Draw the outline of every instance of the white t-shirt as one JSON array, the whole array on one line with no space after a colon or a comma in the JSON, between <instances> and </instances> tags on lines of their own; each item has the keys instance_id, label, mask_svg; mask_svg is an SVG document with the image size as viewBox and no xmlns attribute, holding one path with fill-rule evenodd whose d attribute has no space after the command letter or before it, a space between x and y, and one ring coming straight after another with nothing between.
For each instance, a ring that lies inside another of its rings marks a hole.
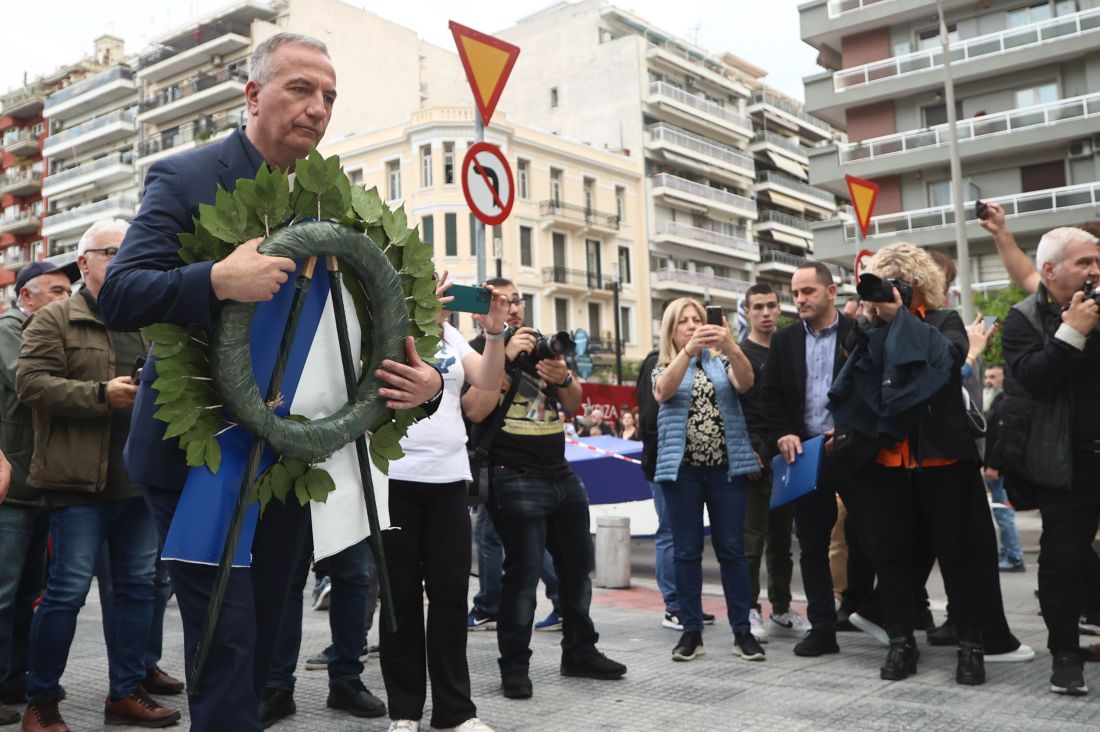
<instances>
[{"instance_id":1,"label":"white t-shirt","mask_svg":"<svg viewBox=\"0 0 1100 732\"><path fill-rule=\"evenodd\" d=\"M391 479L429 483L447 483L472 479L466 447L467 437L461 411L460 399L465 377L462 359L473 351L457 329L445 322L443 326L443 337L440 348L436 355L444 383L443 394L438 410L429 418L412 425L401 444L406 456L389 464L389 475Z\"/></svg>"}]
</instances>

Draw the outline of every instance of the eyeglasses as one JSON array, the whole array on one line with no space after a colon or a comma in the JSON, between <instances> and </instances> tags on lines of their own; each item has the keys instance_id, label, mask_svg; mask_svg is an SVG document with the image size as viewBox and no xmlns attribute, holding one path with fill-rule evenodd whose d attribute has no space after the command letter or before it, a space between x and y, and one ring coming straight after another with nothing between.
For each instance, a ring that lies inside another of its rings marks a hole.
<instances>
[{"instance_id":1,"label":"eyeglasses","mask_svg":"<svg viewBox=\"0 0 1100 732\"><path fill-rule=\"evenodd\" d=\"M107 247L105 248L91 248L85 250L84 254L93 253L91 252L101 253L108 258L114 258L119 252L119 247Z\"/></svg>"},{"instance_id":2,"label":"eyeglasses","mask_svg":"<svg viewBox=\"0 0 1100 732\"><path fill-rule=\"evenodd\" d=\"M509 307L521 308L525 307L525 300L521 299L512 299L507 302Z\"/></svg>"}]
</instances>

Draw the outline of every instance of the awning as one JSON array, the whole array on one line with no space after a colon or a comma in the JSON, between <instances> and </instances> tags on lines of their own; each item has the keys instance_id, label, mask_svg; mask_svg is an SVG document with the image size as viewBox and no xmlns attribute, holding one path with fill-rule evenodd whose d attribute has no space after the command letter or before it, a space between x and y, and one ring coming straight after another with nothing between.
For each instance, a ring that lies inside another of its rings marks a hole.
<instances>
[{"instance_id":1,"label":"awning","mask_svg":"<svg viewBox=\"0 0 1100 732\"><path fill-rule=\"evenodd\" d=\"M801 214L805 212L806 204L800 200L777 192L773 189L768 189L759 192L758 195L766 195L774 205L781 206Z\"/></svg>"},{"instance_id":2,"label":"awning","mask_svg":"<svg viewBox=\"0 0 1100 732\"><path fill-rule=\"evenodd\" d=\"M765 150L764 152L774 165L784 172L795 177L800 180L804 179L808 179L808 172L805 166L785 156L770 150Z\"/></svg>"},{"instance_id":3,"label":"awning","mask_svg":"<svg viewBox=\"0 0 1100 732\"><path fill-rule=\"evenodd\" d=\"M798 247L806 248L813 236L808 232L805 237L800 237L781 231L774 229L767 230L767 235L779 242Z\"/></svg>"}]
</instances>

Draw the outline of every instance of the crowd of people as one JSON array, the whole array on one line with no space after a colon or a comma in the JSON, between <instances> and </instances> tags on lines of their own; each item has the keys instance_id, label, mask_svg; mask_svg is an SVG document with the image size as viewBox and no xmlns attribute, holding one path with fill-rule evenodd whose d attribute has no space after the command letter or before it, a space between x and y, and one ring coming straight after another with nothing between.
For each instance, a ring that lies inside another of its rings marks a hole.
<instances>
[{"instance_id":1,"label":"crowd of people","mask_svg":"<svg viewBox=\"0 0 1100 732\"><path fill-rule=\"evenodd\" d=\"M328 707L358 717L390 717L390 730L418 730L430 695L432 729L481 732L466 659L467 631L496 630L502 695L513 700L532 697L532 631L562 632L560 674L599 681L622 680L628 668L600 652L590 609L594 558L587 490L564 456L567 437L613 435L642 442L642 467L657 510L656 576L665 608L661 624L680 633L670 660L689 663L704 654L704 629L718 620L701 607L706 512L736 656L761 663L772 637L789 636L801 658L839 653L839 632L862 629L886 647L879 677L901 681L918 670L920 629L931 644L957 646L957 683L982 685L988 663L1030 661L1036 654L1012 634L1005 616L998 573L1026 571L1012 508L1038 508L1044 517L1037 588L1052 658L1051 691L1072 695L1087 693L1082 663L1100 652L1080 648L1080 629L1100 617L1100 561L1092 547L1100 516L1094 476L1100 462L1100 426L1089 407L1100 400L1097 294L1100 254L1090 224L1043 235L1033 264L1014 241L1001 208L991 203L986 221L1012 278L1032 293L1003 318L1004 366L982 368L991 331L980 317L968 325L947 304L954 263L906 243L882 246L861 274L859 296L839 307L831 270L812 260L796 268L790 283L799 319L781 328L778 294L766 283L749 287L742 304L750 330L740 339L698 299L679 298L663 309L658 347L642 362L636 409L581 411L582 387L562 356L539 357L520 291L507 278L489 280L490 312L475 317L481 334L468 344L446 319L451 282L444 272L435 291L444 306L436 364L421 361L409 344L407 364L384 360L380 397L395 409L422 405L427 413L401 443L405 456L389 465L389 531L382 533L397 623L379 634L385 702L361 682L379 578L367 539L315 563L309 511L292 500L268 505L252 542L252 565L231 571L201 693L188 695L191 726L197 730L259 730L295 714L294 685L301 650L303 595L312 564L320 577L313 602L328 607L332 643L305 665L329 670ZM108 665L104 720L112 725L169 726L182 715L155 697L183 693L184 684L159 668L164 607L174 591L183 623L186 664L193 664L217 569L203 564L159 560L187 472L178 444L154 418L156 364L137 328L163 322L212 326L224 302L269 300L296 268L291 260L261 255L254 239L216 263L182 263L177 237L217 189L268 165L288 168L321 140L335 101L335 73L323 43L305 36L280 32L256 47L245 92L250 123L218 143L153 164L135 222L99 221L82 236L74 268L35 262L18 273L18 304L0 318L0 698L0 725L21 723L24 732L64 732L62 679L81 607L98 576ZM772 509L772 458L795 464L818 437L824 446L815 489ZM947 621L935 627L925 587L934 563L940 566L949 602ZM796 536L807 615L792 608L792 533ZM488 480L487 500L468 519L469 485ZM478 594L467 608L472 542L477 545ZM534 619L540 578L554 607L549 617Z\"/></svg>"}]
</instances>

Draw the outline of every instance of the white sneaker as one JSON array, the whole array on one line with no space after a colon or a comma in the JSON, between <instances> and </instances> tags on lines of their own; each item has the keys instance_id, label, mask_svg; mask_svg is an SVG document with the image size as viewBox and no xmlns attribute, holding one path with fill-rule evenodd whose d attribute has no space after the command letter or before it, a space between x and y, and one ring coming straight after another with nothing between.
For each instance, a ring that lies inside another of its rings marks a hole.
<instances>
[{"instance_id":1,"label":"white sneaker","mask_svg":"<svg viewBox=\"0 0 1100 732\"><path fill-rule=\"evenodd\" d=\"M998 654L985 654L983 659L987 662L997 663L1006 662L1024 662L1033 660L1037 654L1029 645L1021 644L1018 648L1010 652Z\"/></svg>"},{"instance_id":2,"label":"white sneaker","mask_svg":"<svg viewBox=\"0 0 1100 732\"><path fill-rule=\"evenodd\" d=\"M664 628L681 631L683 630L683 626L677 614L665 612L662 624Z\"/></svg>"},{"instance_id":3,"label":"white sneaker","mask_svg":"<svg viewBox=\"0 0 1100 732\"><path fill-rule=\"evenodd\" d=\"M494 730L476 717L467 720L456 727L450 728L441 728L431 727L431 732L494 732Z\"/></svg>"},{"instance_id":4,"label":"white sneaker","mask_svg":"<svg viewBox=\"0 0 1100 732\"><path fill-rule=\"evenodd\" d=\"M420 726L418 720L392 720L389 727L389 732L419 732Z\"/></svg>"},{"instance_id":5,"label":"white sneaker","mask_svg":"<svg viewBox=\"0 0 1100 732\"><path fill-rule=\"evenodd\" d=\"M750 610L749 621L751 634L756 638L759 643L768 643L768 632L764 625L760 611L754 608Z\"/></svg>"},{"instance_id":6,"label":"white sneaker","mask_svg":"<svg viewBox=\"0 0 1100 732\"><path fill-rule=\"evenodd\" d=\"M807 634L812 628L811 623L803 616L793 611L789 611L785 613L770 615L771 632L775 634L801 638Z\"/></svg>"},{"instance_id":7,"label":"white sneaker","mask_svg":"<svg viewBox=\"0 0 1100 732\"><path fill-rule=\"evenodd\" d=\"M889 646L889 636L883 628L857 613L853 612L849 617L849 622L858 629L872 636L883 646Z\"/></svg>"}]
</instances>

